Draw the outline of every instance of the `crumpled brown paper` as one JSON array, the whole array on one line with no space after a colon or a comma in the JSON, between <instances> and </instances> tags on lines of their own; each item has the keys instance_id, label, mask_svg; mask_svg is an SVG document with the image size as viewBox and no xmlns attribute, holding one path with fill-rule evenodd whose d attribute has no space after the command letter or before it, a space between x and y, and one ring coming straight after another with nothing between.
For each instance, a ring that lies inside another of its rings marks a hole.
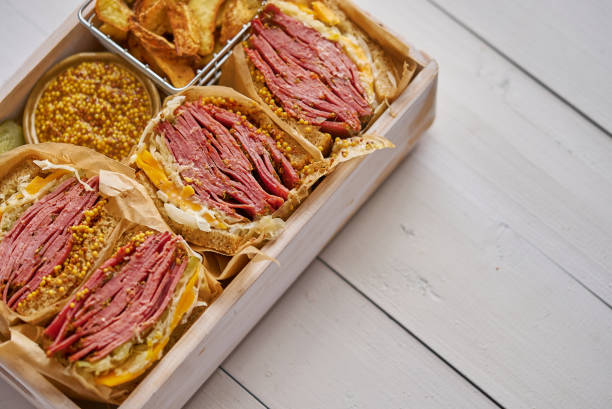
<instances>
[{"instance_id":1,"label":"crumpled brown paper","mask_svg":"<svg viewBox=\"0 0 612 409\"><path fill-rule=\"evenodd\" d=\"M109 202L106 207L110 214L116 217L139 225L143 225L158 231L170 231L142 186L133 179L134 172L131 168L90 149L76 145L59 143L42 143L25 145L0 155L0 178L4 177L15 167L24 160L47 160L55 165L68 165L77 169L81 179L99 175L100 179L99 189L103 196L110 192ZM6 325L13 324L21 320L33 323L43 322L59 311L71 294L67 294L63 299L49 306L26 318L10 310L4 305L0 304L0 336L6 336L6 331L1 331ZM100 252L99 264L108 254L112 249L110 245L106 245ZM108 239L110 243L115 240L119 231L117 226ZM92 271L98 266L94 265Z\"/></svg>"},{"instance_id":2,"label":"crumpled brown paper","mask_svg":"<svg viewBox=\"0 0 612 409\"><path fill-rule=\"evenodd\" d=\"M274 262L280 265L278 261L255 246L249 246L244 248L235 255L229 256L214 252L208 251L203 251L203 263L207 270L216 280L221 281L229 279L233 277L241 271L250 261L269 260Z\"/></svg>"}]
</instances>

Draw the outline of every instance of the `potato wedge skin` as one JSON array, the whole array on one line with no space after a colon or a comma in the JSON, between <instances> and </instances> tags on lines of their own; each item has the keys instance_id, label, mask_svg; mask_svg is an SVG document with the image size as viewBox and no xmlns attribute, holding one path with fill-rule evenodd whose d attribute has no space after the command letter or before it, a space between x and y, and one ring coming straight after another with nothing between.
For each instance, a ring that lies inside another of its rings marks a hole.
<instances>
[{"instance_id":1,"label":"potato wedge skin","mask_svg":"<svg viewBox=\"0 0 612 409\"><path fill-rule=\"evenodd\" d=\"M151 57L155 63L168 77L173 86L179 88L186 86L195 76L195 71L185 59L169 57L155 50L148 50Z\"/></svg>"},{"instance_id":2,"label":"potato wedge skin","mask_svg":"<svg viewBox=\"0 0 612 409\"><path fill-rule=\"evenodd\" d=\"M121 0L97 0L95 6L96 15L101 21L116 29L126 33L129 29L129 20L134 14L132 10Z\"/></svg>"},{"instance_id":3,"label":"potato wedge skin","mask_svg":"<svg viewBox=\"0 0 612 409\"><path fill-rule=\"evenodd\" d=\"M250 21L255 15L261 5L261 0L228 0L224 6L224 12L220 19L220 26L221 24L219 43L224 44L239 32L243 25Z\"/></svg>"},{"instance_id":4,"label":"potato wedge skin","mask_svg":"<svg viewBox=\"0 0 612 409\"><path fill-rule=\"evenodd\" d=\"M174 38L174 42L178 56L195 56L200 48L199 28L187 4L183 3L177 3L168 6L168 15Z\"/></svg>"},{"instance_id":5,"label":"potato wedge skin","mask_svg":"<svg viewBox=\"0 0 612 409\"><path fill-rule=\"evenodd\" d=\"M139 15L155 5L155 4L159 2L161 0L136 0L134 3L132 8L134 12L138 15Z\"/></svg>"},{"instance_id":6,"label":"potato wedge skin","mask_svg":"<svg viewBox=\"0 0 612 409\"><path fill-rule=\"evenodd\" d=\"M162 76L165 75L173 86L179 88L188 84L196 75L189 58L182 58L167 52L167 50L160 50L150 46L150 44L145 43L136 35L134 31L130 31L128 38L128 50L133 56L146 63L157 73Z\"/></svg>"},{"instance_id":7,"label":"potato wedge skin","mask_svg":"<svg viewBox=\"0 0 612 409\"><path fill-rule=\"evenodd\" d=\"M131 32L127 36L127 48L131 55L143 62L149 65L151 69L162 76L163 72L159 66L157 66L155 62L151 57L138 38Z\"/></svg>"},{"instance_id":8,"label":"potato wedge skin","mask_svg":"<svg viewBox=\"0 0 612 409\"><path fill-rule=\"evenodd\" d=\"M160 35L171 31L167 16L167 10L171 2L166 0L156 0L153 2L146 0L141 3L139 10L136 14L140 24L148 30Z\"/></svg>"},{"instance_id":9,"label":"potato wedge skin","mask_svg":"<svg viewBox=\"0 0 612 409\"><path fill-rule=\"evenodd\" d=\"M110 36L113 40L121 42L126 40L127 38L128 32L123 31L116 28L107 23L103 23L99 28L102 32Z\"/></svg>"},{"instance_id":10,"label":"potato wedge skin","mask_svg":"<svg viewBox=\"0 0 612 409\"><path fill-rule=\"evenodd\" d=\"M141 43L146 49L151 50L151 49L165 54L168 56L172 57L176 56L175 46L164 37L153 32L144 27L136 18L131 18L129 24L130 32L134 34L139 39Z\"/></svg>"},{"instance_id":11,"label":"potato wedge skin","mask_svg":"<svg viewBox=\"0 0 612 409\"><path fill-rule=\"evenodd\" d=\"M200 41L199 54L203 56L210 54L214 49L215 42L214 35L216 18L219 8L224 0L189 0L187 4L190 9L193 16L198 25L199 31L199 37Z\"/></svg>"}]
</instances>

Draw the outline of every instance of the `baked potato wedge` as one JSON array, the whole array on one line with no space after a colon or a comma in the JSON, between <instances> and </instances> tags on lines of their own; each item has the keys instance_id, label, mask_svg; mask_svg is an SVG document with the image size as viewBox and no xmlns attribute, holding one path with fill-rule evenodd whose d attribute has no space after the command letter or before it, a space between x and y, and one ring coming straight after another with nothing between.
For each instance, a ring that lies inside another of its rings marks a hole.
<instances>
[{"instance_id":1,"label":"baked potato wedge","mask_svg":"<svg viewBox=\"0 0 612 409\"><path fill-rule=\"evenodd\" d=\"M128 32L120 30L109 24L105 23L103 23L99 28L99 30L106 34L110 36L113 40L121 42L126 40L128 33Z\"/></svg>"},{"instance_id":2,"label":"baked potato wedge","mask_svg":"<svg viewBox=\"0 0 612 409\"><path fill-rule=\"evenodd\" d=\"M129 26L130 30L140 41L143 46L148 50L154 50L170 57L174 57L177 56L175 46L164 37L151 31L146 28L139 22L135 18L131 18Z\"/></svg>"},{"instance_id":3,"label":"baked potato wedge","mask_svg":"<svg viewBox=\"0 0 612 409\"><path fill-rule=\"evenodd\" d=\"M155 50L147 49L150 57L153 60L155 65L159 67L168 78L174 87L180 88L186 86L195 76L194 70L189 63L189 60L182 58L174 57L170 57L162 52L157 51Z\"/></svg>"},{"instance_id":4,"label":"baked potato wedge","mask_svg":"<svg viewBox=\"0 0 612 409\"><path fill-rule=\"evenodd\" d=\"M216 17L220 7L224 0L189 0L187 4L198 26L199 32L199 38L200 42L199 47L199 54L203 56L210 54L214 49L215 40L214 33L216 26Z\"/></svg>"},{"instance_id":5,"label":"baked potato wedge","mask_svg":"<svg viewBox=\"0 0 612 409\"><path fill-rule=\"evenodd\" d=\"M121 0L97 0L95 6L96 15L101 21L125 33L129 30L129 20L134 14L132 10Z\"/></svg>"},{"instance_id":6,"label":"baked potato wedge","mask_svg":"<svg viewBox=\"0 0 612 409\"><path fill-rule=\"evenodd\" d=\"M198 52L200 46L199 27L195 21L188 5L184 3L175 3L168 6L168 15L174 38L174 42L178 56L195 56Z\"/></svg>"},{"instance_id":7,"label":"baked potato wedge","mask_svg":"<svg viewBox=\"0 0 612 409\"><path fill-rule=\"evenodd\" d=\"M160 35L171 31L167 16L168 5L168 1L164 0L157 0L154 2L147 0L147 2L141 5L141 9L137 14L138 21L146 29Z\"/></svg>"},{"instance_id":8,"label":"baked potato wedge","mask_svg":"<svg viewBox=\"0 0 612 409\"><path fill-rule=\"evenodd\" d=\"M223 45L230 39L238 33L244 24L251 20L254 17L261 5L261 0L227 0L223 10L220 23L221 28L220 31L219 42Z\"/></svg>"}]
</instances>

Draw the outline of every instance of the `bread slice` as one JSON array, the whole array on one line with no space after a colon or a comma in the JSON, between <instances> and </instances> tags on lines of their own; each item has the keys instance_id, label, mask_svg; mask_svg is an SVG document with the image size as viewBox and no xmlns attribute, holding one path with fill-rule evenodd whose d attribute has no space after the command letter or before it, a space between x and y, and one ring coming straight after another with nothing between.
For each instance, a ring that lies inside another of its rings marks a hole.
<instances>
[{"instance_id":1,"label":"bread slice","mask_svg":"<svg viewBox=\"0 0 612 409\"><path fill-rule=\"evenodd\" d=\"M136 178L145 188L154 202L164 220L174 232L184 237L191 243L207 249L213 249L224 254L234 254L238 252L245 241L251 239L245 234L240 234L230 233L223 230L219 230L205 231L198 228L177 222L170 217L164 206L164 204L157 194L157 190L143 171L136 172Z\"/></svg>"}]
</instances>

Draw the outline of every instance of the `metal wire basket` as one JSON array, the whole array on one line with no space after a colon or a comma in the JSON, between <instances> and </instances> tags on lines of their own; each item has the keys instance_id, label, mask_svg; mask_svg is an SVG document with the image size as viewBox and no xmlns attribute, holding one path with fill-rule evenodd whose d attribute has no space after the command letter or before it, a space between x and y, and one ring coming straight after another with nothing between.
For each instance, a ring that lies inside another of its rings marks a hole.
<instances>
[{"instance_id":1,"label":"metal wire basket","mask_svg":"<svg viewBox=\"0 0 612 409\"><path fill-rule=\"evenodd\" d=\"M95 0L87 0L81 7L78 12L78 18L81 24L85 26L102 44L106 49L119 55L123 58L138 70L148 77L158 86L164 91L169 94L175 94L195 85L210 85L216 82L221 74L221 67L231 54L234 46L248 37L249 34L250 22L242 26L241 30L225 44L223 48L214 54L211 60L202 68L197 71L195 76L188 84L183 87L178 88L173 86L166 78L159 75L150 68L149 65L142 62L129 53L128 49L117 43L108 35L99 30L93 23L96 14L94 10L86 11Z\"/></svg>"}]
</instances>

